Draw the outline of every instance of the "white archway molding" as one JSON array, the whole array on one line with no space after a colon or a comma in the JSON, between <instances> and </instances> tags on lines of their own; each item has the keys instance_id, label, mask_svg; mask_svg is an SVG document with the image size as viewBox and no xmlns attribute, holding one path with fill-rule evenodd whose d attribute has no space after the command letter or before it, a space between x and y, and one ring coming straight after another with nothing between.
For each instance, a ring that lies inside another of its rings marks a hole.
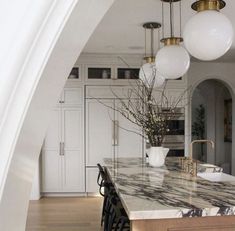
<instances>
[{"instance_id":1,"label":"white archway molding","mask_svg":"<svg viewBox=\"0 0 235 231\"><path fill-rule=\"evenodd\" d=\"M232 97L233 103L232 107L233 113L233 115L235 115L235 77L234 79L235 73L235 68L233 63L216 63L208 62L210 63L204 62L205 63L199 62L201 63L192 63L190 69L188 73L188 85L193 87L192 88L192 89L190 97L191 100L194 91L199 84L207 80L217 80L219 81L227 87ZM235 116L232 117L232 132L233 136L232 149L232 164L231 162L232 170L232 174L235 175L235 143L234 139L235 129ZM191 141L191 125L192 127L191 120L192 116L191 107L191 102L190 102L188 114L188 134L190 134L188 142L189 144Z\"/></svg>"},{"instance_id":2,"label":"white archway molding","mask_svg":"<svg viewBox=\"0 0 235 231\"><path fill-rule=\"evenodd\" d=\"M48 3L40 4L35 4L33 8L30 7L30 1L22 1L22 5L16 5L20 10L22 6L22 12L19 10L16 17L20 23L15 23L14 16L9 13L11 16L7 22L4 23L10 26L15 26L19 36L17 36L12 31L14 27L8 31L3 31L7 34L1 38L1 45L7 44L8 49L0 55L3 62L1 68L0 101L0 113L1 117L0 130L0 151L4 154L0 156L0 197L2 192L7 167L10 161L13 150L12 140L16 142L22 123L27 108L44 67L52 49L56 42L60 33L65 22L65 15L68 10L64 4L65 9L64 14L55 15L53 20L48 18L53 18L52 14L59 10L54 1L48 1ZM45 36L45 32L50 30L49 36ZM67 7L71 6L71 1L67 1L70 3ZM12 7L12 5L8 3L8 7ZM28 22L32 19L30 26ZM31 13L27 14L27 10L31 12ZM30 16L33 12L34 17ZM6 10L5 14L7 14L7 9L3 9ZM4 59L4 56L9 58Z\"/></svg>"},{"instance_id":3,"label":"white archway molding","mask_svg":"<svg viewBox=\"0 0 235 231\"><path fill-rule=\"evenodd\" d=\"M65 83L67 77L72 67L95 28L114 1L115 0L47 0L37 1L32 4L32 0L25 0L19 1L15 0L9 1L7 0L0 3L0 14L4 24L0 24L0 30L5 31L4 35L0 38L0 46L5 47L4 52L0 54L0 59L4 65L1 65L0 74L0 113L1 117L0 128L0 230L9 231L21 231L25 230L28 202L30 194L34 171L38 158L40 149L45 133L50 116L51 109L55 104ZM15 6L17 8L12 11ZM2 17L6 14L6 18ZM19 34L18 38L15 34Z\"/></svg>"}]
</instances>

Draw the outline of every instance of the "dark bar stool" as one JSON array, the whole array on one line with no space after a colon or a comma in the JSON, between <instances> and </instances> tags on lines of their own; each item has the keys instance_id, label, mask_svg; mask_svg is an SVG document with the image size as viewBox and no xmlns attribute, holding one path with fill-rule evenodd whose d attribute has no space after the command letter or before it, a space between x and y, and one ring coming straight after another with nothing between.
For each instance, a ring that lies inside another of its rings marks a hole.
<instances>
[{"instance_id":1,"label":"dark bar stool","mask_svg":"<svg viewBox=\"0 0 235 231\"><path fill-rule=\"evenodd\" d=\"M99 186L99 191L100 195L104 197L103 202L102 214L101 219L101 227L105 221L105 218L109 210L110 206L107 202L108 202L108 198L112 195L115 195L116 193L113 185L109 179L107 173L102 166L98 163L97 166L99 170L98 176L97 179L97 183ZM107 225L107 221L106 224L104 225Z\"/></svg>"},{"instance_id":2,"label":"dark bar stool","mask_svg":"<svg viewBox=\"0 0 235 231\"><path fill-rule=\"evenodd\" d=\"M104 222L104 231L110 231L114 230L119 231L129 231L130 229L130 223L127 215L116 192L114 187L110 180L106 171L100 164L97 164L98 170L99 168L99 173L97 179L97 184L98 184L100 188L99 189L100 194L104 197L103 204L101 222L101 226L102 226Z\"/></svg>"},{"instance_id":3,"label":"dark bar stool","mask_svg":"<svg viewBox=\"0 0 235 231\"><path fill-rule=\"evenodd\" d=\"M110 198L109 196L109 202L110 206L108 216L107 223L108 221L107 230L108 231L113 231L111 230L120 231L129 231L130 229L130 222L126 213L123 207L119 198L115 196L111 196Z\"/></svg>"}]
</instances>

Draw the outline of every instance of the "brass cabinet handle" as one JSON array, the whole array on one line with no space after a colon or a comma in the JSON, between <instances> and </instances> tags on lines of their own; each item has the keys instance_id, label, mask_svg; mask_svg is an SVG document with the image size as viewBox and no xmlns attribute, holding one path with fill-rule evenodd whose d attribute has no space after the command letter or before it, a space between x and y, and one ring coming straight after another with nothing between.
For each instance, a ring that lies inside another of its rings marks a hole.
<instances>
[{"instance_id":1,"label":"brass cabinet handle","mask_svg":"<svg viewBox=\"0 0 235 231\"><path fill-rule=\"evenodd\" d=\"M64 146L65 146L63 141L62 143L62 154L64 157L65 153Z\"/></svg>"},{"instance_id":2,"label":"brass cabinet handle","mask_svg":"<svg viewBox=\"0 0 235 231\"><path fill-rule=\"evenodd\" d=\"M112 123L112 145L114 146L118 146L119 140L119 121L117 120L113 120Z\"/></svg>"},{"instance_id":3,"label":"brass cabinet handle","mask_svg":"<svg viewBox=\"0 0 235 231\"><path fill-rule=\"evenodd\" d=\"M115 145L118 146L119 144L119 121L117 120L115 120Z\"/></svg>"},{"instance_id":4,"label":"brass cabinet handle","mask_svg":"<svg viewBox=\"0 0 235 231\"><path fill-rule=\"evenodd\" d=\"M60 151L59 152L61 156L64 156L65 155L64 148L64 142L60 142Z\"/></svg>"},{"instance_id":5,"label":"brass cabinet handle","mask_svg":"<svg viewBox=\"0 0 235 231\"><path fill-rule=\"evenodd\" d=\"M115 121L114 120L110 121L112 122L112 146L115 146Z\"/></svg>"},{"instance_id":6,"label":"brass cabinet handle","mask_svg":"<svg viewBox=\"0 0 235 231\"><path fill-rule=\"evenodd\" d=\"M59 147L59 155L62 155L62 142L60 142Z\"/></svg>"}]
</instances>

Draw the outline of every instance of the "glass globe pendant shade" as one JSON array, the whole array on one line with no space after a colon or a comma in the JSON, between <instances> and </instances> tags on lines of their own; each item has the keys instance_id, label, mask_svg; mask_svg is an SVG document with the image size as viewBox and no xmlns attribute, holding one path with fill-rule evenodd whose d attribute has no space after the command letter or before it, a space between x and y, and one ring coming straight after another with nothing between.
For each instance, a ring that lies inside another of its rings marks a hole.
<instances>
[{"instance_id":1,"label":"glass globe pendant shade","mask_svg":"<svg viewBox=\"0 0 235 231\"><path fill-rule=\"evenodd\" d=\"M184 29L183 36L185 46L189 53L196 58L206 61L214 60L224 55L228 51L232 44L233 40L233 28L231 23L227 17L218 11L214 10L205 10L198 13L191 18L187 23Z\"/></svg>"},{"instance_id":2,"label":"glass globe pendant shade","mask_svg":"<svg viewBox=\"0 0 235 231\"><path fill-rule=\"evenodd\" d=\"M154 82L154 88L157 88L163 86L166 80L165 77L164 77L157 71L156 70L156 74Z\"/></svg>"},{"instance_id":3,"label":"glass globe pendant shade","mask_svg":"<svg viewBox=\"0 0 235 231\"><path fill-rule=\"evenodd\" d=\"M165 83L165 79L156 69L156 67L154 63L146 63L140 68L139 77L143 82L146 85L150 87L151 86L155 87L153 88L160 87ZM154 84L153 82L154 80Z\"/></svg>"},{"instance_id":4,"label":"glass globe pendant shade","mask_svg":"<svg viewBox=\"0 0 235 231\"><path fill-rule=\"evenodd\" d=\"M139 75L139 79L142 80L145 85L149 85L150 84L154 74L153 71L154 73L153 65L150 63L146 63L140 68Z\"/></svg>"},{"instance_id":5,"label":"glass globe pendant shade","mask_svg":"<svg viewBox=\"0 0 235 231\"><path fill-rule=\"evenodd\" d=\"M181 77L188 71L190 64L190 57L188 53L182 46L178 45L168 45L166 46L165 46L159 50L156 56L156 67L159 72L167 79L176 79Z\"/></svg>"}]
</instances>

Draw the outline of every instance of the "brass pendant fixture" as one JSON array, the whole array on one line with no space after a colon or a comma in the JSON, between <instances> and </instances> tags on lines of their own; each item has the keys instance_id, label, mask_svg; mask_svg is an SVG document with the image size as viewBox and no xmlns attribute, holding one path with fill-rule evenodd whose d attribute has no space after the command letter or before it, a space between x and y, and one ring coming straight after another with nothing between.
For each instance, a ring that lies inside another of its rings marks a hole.
<instances>
[{"instance_id":1,"label":"brass pendant fixture","mask_svg":"<svg viewBox=\"0 0 235 231\"><path fill-rule=\"evenodd\" d=\"M156 56L156 60L155 62L157 70L167 79L177 79L183 76L187 71L190 65L190 57L187 51L179 44L184 41L181 35L181 0L162 0L162 11L163 37L161 41L165 46L159 50ZM179 2L179 19L180 17L179 24L180 30L177 37L175 35L174 26L174 11L173 4ZM169 5L170 17L169 21L170 33L169 35L165 37L165 33L164 28L165 28L164 11L164 3L168 3Z\"/></svg>"},{"instance_id":2,"label":"brass pendant fixture","mask_svg":"<svg viewBox=\"0 0 235 231\"><path fill-rule=\"evenodd\" d=\"M161 75L158 72L155 66L155 54L159 48L160 38L159 29L161 28L161 24L157 22L148 22L143 24L143 28L145 29L145 54L144 58L145 62L140 69L139 75L139 79L144 83L146 87L151 88L161 87L165 82L165 78ZM155 39L155 32L159 32L157 34L157 39ZM155 40L158 42L156 46L155 44Z\"/></svg>"},{"instance_id":3,"label":"brass pendant fixture","mask_svg":"<svg viewBox=\"0 0 235 231\"><path fill-rule=\"evenodd\" d=\"M226 5L226 3L222 0L201 0L194 2L191 7L193 8L192 9L198 12L199 12L207 10L215 10L219 11L225 7Z\"/></svg>"},{"instance_id":4,"label":"brass pendant fixture","mask_svg":"<svg viewBox=\"0 0 235 231\"><path fill-rule=\"evenodd\" d=\"M179 45L182 41L183 43L183 39L180 33L180 37L176 37L174 34L174 28L173 9L173 3L179 2L181 4L181 0L161 0L162 2L169 3L170 5L170 36L171 37L162 38L161 40L162 44L163 42L165 46L170 45ZM162 4L162 8L163 12L162 18L164 17L164 8ZM163 29L163 37L164 37L164 27ZM181 11L180 14L180 20L181 18ZM164 19L161 20L165 21L164 20ZM181 9L181 5L180 6ZM181 28L181 25L180 26Z\"/></svg>"},{"instance_id":5,"label":"brass pendant fixture","mask_svg":"<svg viewBox=\"0 0 235 231\"><path fill-rule=\"evenodd\" d=\"M165 46L172 45L180 45L181 42L183 42L183 38L181 37L167 37L169 38L165 38L161 39L161 42L164 43Z\"/></svg>"},{"instance_id":6,"label":"brass pendant fixture","mask_svg":"<svg viewBox=\"0 0 235 231\"><path fill-rule=\"evenodd\" d=\"M191 55L200 60L209 61L215 60L219 58L225 54L230 48L233 42L233 34L234 36L233 27L231 21L223 14L219 11L224 8L226 4L224 0L198 0L191 5L192 9L198 12L190 19L189 19L185 26L183 35L184 41L185 46Z\"/></svg>"},{"instance_id":7,"label":"brass pendant fixture","mask_svg":"<svg viewBox=\"0 0 235 231\"><path fill-rule=\"evenodd\" d=\"M148 22L143 24L143 28L145 29L145 57L143 59L148 63L154 63L155 61L154 41L154 34L157 29L161 28L161 24L157 22ZM147 48L147 33L148 35L150 31L150 49Z\"/></svg>"}]
</instances>

